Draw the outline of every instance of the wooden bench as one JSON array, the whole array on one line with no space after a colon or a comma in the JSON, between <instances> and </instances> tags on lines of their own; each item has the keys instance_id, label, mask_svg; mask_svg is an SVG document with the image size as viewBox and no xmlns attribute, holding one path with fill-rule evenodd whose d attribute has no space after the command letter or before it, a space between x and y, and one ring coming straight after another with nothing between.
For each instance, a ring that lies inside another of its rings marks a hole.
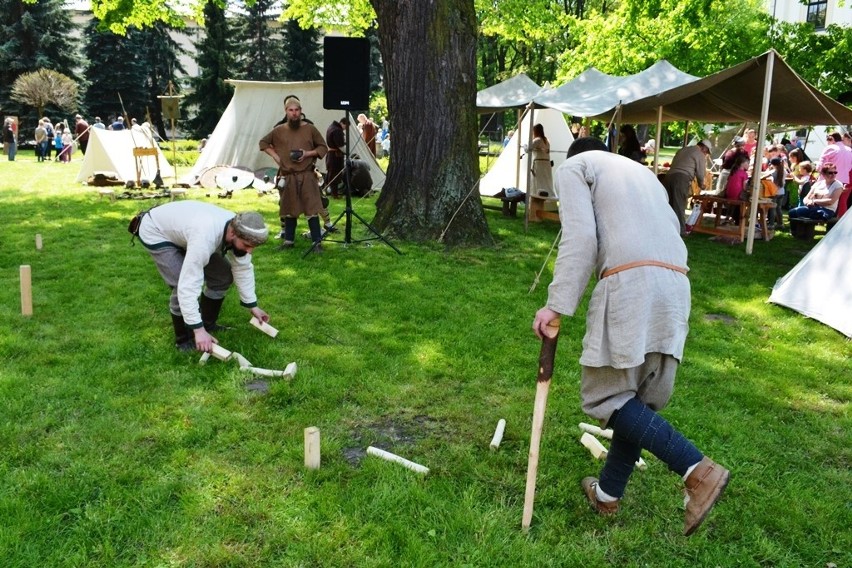
<instances>
[{"instance_id":1,"label":"wooden bench","mask_svg":"<svg viewBox=\"0 0 852 568\"><path fill-rule=\"evenodd\" d=\"M185 189L178 189L172 188L169 192L170 197L170 201L174 201L176 199L180 197L185 197L186 195L187 190Z\"/></svg>"},{"instance_id":2,"label":"wooden bench","mask_svg":"<svg viewBox=\"0 0 852 568\"><path fill-rule=\"evenodd\" d=\"M558 206L558 198L554 197L546 197L529 195L529 222L539 222L545 219L549 220L560 221L558 210L554 210L552 206Z\"/></svg>"},{"instance_id":3,"label":"wooden bench","mask_svg":"<svg viewBox=\"0 0 852 568\"><path fill-rule=\"evenodd\" d=\"M111 201L115 201L115 190L103 188L98 190L99 199L101 199L105 197L109 197Z\"/></svg>"},{"instance_id":4,"label":"wooden bench","mask_svg":"<svg viewBox=\"0 0 852 568\"><path fill-rule=\"evenodd\" d=\"M701 208L699 219L692 229L692 232L710 234L720 236L734 237L741 242L745 240L745 236L750 210L751 202L727 199L722 197L710 195L698 195L692 197L693 205ZM759 226L755 234L761 234L764 240L769 241L774 235L774 231L767 229L767 223L776 204L771 200L761 198L758 202L757 222ZM739 206L739 213L736 224L725 225L722 221L723 217L730 217L730 211ZM712 216L712 225L705 224L705 215Z\"/></svg>"},{"instance_id":5,"label":"wooden bench","mask_svg":"<svg viewBox=\"0 0 852 568\"><path fill-rule=\"evenodd\" d=\"M801 240L813 240L816 235L816 226L824 226L826 234L838 221L837 216L827 221L819 219L795 218L789 219L791 235L795 238Z\"/></svg>"},{"instance_id":6,"label":"wooden bench","mask_svg":"<svg viewBox=\"0 0 852 568\"><path fill-rule=\"evenodd\" d=\"M502 202L500 206L497 206L483 203L483 208L502 211L503 215L507 217L516 217L518 203L525 203L525 193L519 193L515 196L510 198L505 196L505 191L501 189L501 192L495 195L490 197L494 199L498 199Z\"/></svg>"}]
</instances>

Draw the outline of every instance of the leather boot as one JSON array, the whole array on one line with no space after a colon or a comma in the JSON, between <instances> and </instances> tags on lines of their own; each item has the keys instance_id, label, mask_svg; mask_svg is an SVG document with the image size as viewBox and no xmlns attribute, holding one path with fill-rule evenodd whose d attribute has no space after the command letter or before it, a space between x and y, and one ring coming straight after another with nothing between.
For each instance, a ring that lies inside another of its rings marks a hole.
<instances>
[{"instance_id":1,"label":"leather boot","mask_svg":"<svg viewBox=\"0 0 852 568\"><path fill-rule=\"evenodd\" d=\"M587 498L592 507L601 515L607 516L615 514L619 508L619 501L609 502L605 502L598 500L596 490L599 481L593 477L586 477L581 482L582 487Z\"/></svg>"},{"instance_id":2,"label":"leather boot","mask_svg":"<svg viewBox=\"0 0 852 568\"><path fill-rule=\"evenodd\" d=\"M175 335L175 345L178 350L183 351L190 351L195 350L194 335L186 326L182 316L171 314L172 321Z\"/></svg>"},{"instance_id":3,"label":"leather boot","mask_svg":"<svg viewBox=\"0 0 852 568\"><path fill-rule=\"evenodd\" d=\"M686 509L685 518L684 535L689 536L700 526L721 495L728 483L730 475L728 470L705 456L688 477L685 482Z\"/></svg>"},{"instance_id":4,"label":"leather boot","mask_svg":"<svg viewBox=\"0 0 852 568\"><path fill-rule=\"evenodd\" d=\"M216 323L218 319L224 299L211 299L202 293L199 304L202 320L205 330L209 333L231 329L226 326L221 326Z\"/></svg>"}]
</instances>

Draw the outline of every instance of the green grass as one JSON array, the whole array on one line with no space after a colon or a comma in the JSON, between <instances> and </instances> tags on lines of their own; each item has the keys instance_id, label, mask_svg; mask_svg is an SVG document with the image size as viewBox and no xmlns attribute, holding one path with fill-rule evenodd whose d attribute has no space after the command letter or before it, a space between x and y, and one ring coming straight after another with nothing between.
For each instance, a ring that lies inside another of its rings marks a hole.
<instances>
[{"instance_id":1,"label":"green grass","mask_svg":"<svg viewBox=\"0 0 852 568\"><path fill-rule=\"evenodd\" d=\"M281 332L274 341L248 325L249 315L229 293L221 319L236 328L217 335L222 345L269 369L299 362L294 381L270 380L266 396L247 391L248 378L232 363L197 364L198 354L177 353L172 346L166 289L141 245L130 246L126 220L154 201L100 200L92 188L73 184L77 165L37 164L25 158L0 164L0 567L90 567L703 566L844 567L852 565L852 453L850 441L850 344L842 335L792 311L766 303L771 286L813 246L781 234L770 242L755 241L753 256L696 234L689 237L693 306L689 339L674 398L663 414L708 454L733 470L728 493L695 536L684 538L680 481L649 455L647 470L635 474L616 518L597 517L584 502L578 482L601 467L579 443L579 359L584 315L564 321L544 432L532 531L524 536L520 525L539 344L529 329L534 312L545 300L550 267L533 293L528 291L557 233L556 224L530 224L487 210L495 248L454 250L398 242L402 257L383 245L327 245L325 255L301 258L308 241L285 253L264 245L255 254L259 299ZM189 195L236 210L258 209L273 226L277 209L274 198L244 190L223 201L194 188ZM321 428L323 463L318 472L303 469L303 430L310 425ZM362 454L368 445L378 445L432 469L426 477ZM19 265L32 266L34 316L20 316ZM487 446L499 418L507 419L506 436L498 452ZM358 200L355 210L370 220L375 199ZM35 234L43 235L44 250L35 251Z\"/></svg>"}]
</instances>

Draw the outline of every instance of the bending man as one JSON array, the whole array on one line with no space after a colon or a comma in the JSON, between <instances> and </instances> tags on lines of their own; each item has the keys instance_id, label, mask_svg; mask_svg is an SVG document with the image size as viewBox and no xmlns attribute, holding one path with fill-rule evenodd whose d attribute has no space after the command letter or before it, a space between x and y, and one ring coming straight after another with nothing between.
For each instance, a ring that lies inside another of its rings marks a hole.
<instances>
[{"instance_id":1,"label":"bending man","mask_svg":"<svg viewBox=\"0 0 852 568\"><path fill-rule=\"evenodd\" d=\"M224 329L216 323L227 291L232 284L236 285L242 306L249 308L253 316L264 322L269 321L267 313L258 307L251 252L268 239L268 229L260 215L254 212L236 214L211 204L187 200L164 204L143 213L137 235L153 259L161 276L172 291L169 306L175 334L175 346L182 351L194 349L208 353L218 341L209 333Z\"/></svg>"},{"instance_id":2,"label":"bending man","mask_svg":"<svg viewBox=\"0 0 852 568\"><path fill-rule=\"evenodd\" d=\"M556 171L556 191L561 203L571 203L571 207L560 208L563 234L546 305L536 313L532 329L540 338L546 325L560 315L572 316L582 298L592 271L600 277L589 302L582 356L581 398L584 412L615 432L600 479L589 477L582 480L583 491L593 508L603 516L615 513L642 448L648 450L684 479L688 500L684 531L688 536L700 525L728 482L729 471L708 458L657 413L669 402L688 329L690 287L686 272L687 250L679 235L679 222L667 203L666 192L649 169L625 157L606 152L604 144L593 138L580 138L571 145L566 162Z\"/></svg>"}]
</instances>

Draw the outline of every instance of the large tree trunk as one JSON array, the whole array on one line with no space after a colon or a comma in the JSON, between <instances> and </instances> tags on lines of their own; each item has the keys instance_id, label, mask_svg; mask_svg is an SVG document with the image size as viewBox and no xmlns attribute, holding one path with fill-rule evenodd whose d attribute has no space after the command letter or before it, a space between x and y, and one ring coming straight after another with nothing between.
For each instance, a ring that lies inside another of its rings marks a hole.
<instances>
[{"instance_id":1,"label":"large tree trunk","mask_svg":"<svg viewBox=\"0 0 852 568\"><path fill-rule=\"evenodd\" d=\"M385 83L392 134L392 156L373 222L377 227L401 238L415 241L442 240L449 245L480 245L492 242L478 193L477 121L475 108L477 23L473 0L371 0L378 19L378 32L385 71Z\"/></svg>"}]
</instances>

